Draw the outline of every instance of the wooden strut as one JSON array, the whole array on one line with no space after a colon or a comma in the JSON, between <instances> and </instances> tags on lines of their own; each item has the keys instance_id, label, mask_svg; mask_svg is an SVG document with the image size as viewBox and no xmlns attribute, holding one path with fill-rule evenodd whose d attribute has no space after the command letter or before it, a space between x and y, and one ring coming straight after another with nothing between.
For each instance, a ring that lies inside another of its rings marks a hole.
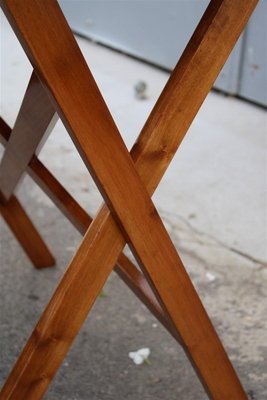
<instances>
[{"instance_id":1,"label":"wooden strut","mask_svg":"<svg viewBox=\"0 0 267 400\"><path fill-rule=\"evenodd\" d=\"M61 184L51 173L39 159L34 155L29 163L27 167L27 171L30 176L48 196L63 214L83 236L92 222L92 217L86 212ZM180 339L177 333L164 314L154 294L142 273L136 267L122 252L115 266L114 270L119 276L143 303L179 343ZM0 141L5 147L11 134L11 129L0 116Z\"/></svg>"},{"instance_id":2,"label":"wooden strut","mask_svg":"<svg viewBox=\"0 0 267 400\"><path fill-rule=\"evenodd\" d=\"M11 136L1 162L0 169L0 184L2 199L8 201L12 195L28 164L33 155L36 151L42 139L51 132L54 127L57 117L55 111L37 76L33 72L31 77L20 109Z\"/></svg>"},{"instance_id":3,"label":"wooden strut","mask_svg":"<svg viewBox=\"0 0 267 400\"><path fill-rule=\"evenodd\" d=\"M37 269L42 268L51 267L55 265L55 260L53 256L28 216L20 203L17 198L13 195L5 204L0 204L0 212L8 225L12 231L33 264Z\"/></svg>"},{"instance_id":4,"label":"wooden strut","mask_svg":"<svg viewBox=\"0 0 267 400\"><path fill-rule=\"evenodd\" d=\"M55 110L44 90L37 76L33 73L31 77L9 141L5 152L1 161L0 170L0 186L1 190L0 197L1 202L0 207L1 214L33 264L37 268L43 268L55 265L55 261L53 256L36 229L19 201L13 194L18 183L21 179L26 168L32 156L36 151L41 142L50 132L53 128L56 121L56 117Z\"/></svg>"},{"instance_id":5,"label":"wooden strut","mask_svg":"<svg viewBox=\"0 0 267 400\"><path fill-rule=\"evenodd\" d=\"M246 395L232 366L150 198L191 123L205 97L257 3L257 0L213 0L210 4L165 89L146 124L130 156L123 142L99 91L59 8L55 1L27 0L27 7L15 0L1 0L2 6L49 96L106 201L107 206L103 206L89 228L68 269L46 308L1 392L2 399L20 398L35 399L41 398L75 337L125 244L128 241L162 308L179 334L182 344L210 397L214 399L244 399ZM44 26L47 32L43 36Z\"/></svg>"}]
</instances>

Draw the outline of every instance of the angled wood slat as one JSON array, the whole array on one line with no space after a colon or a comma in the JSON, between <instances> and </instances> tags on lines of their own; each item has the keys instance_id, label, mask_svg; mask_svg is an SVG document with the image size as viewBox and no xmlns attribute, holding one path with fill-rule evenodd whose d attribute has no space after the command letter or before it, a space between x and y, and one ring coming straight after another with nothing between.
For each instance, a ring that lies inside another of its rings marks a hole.
<instances>
[{"instance_id":1,"label":"angled wood slat","mask_svg":"<svg viewBox=\"0 0 267 400\"><path fill-rule=\"evenodd\" d=\"M213 327L150 198L228 55L257 3L255 0L213 0L207 10L163 93L148 120L132 152L132 161L90 72L55 1L27 0L26 5L16 0L2 0L1 4L58 113L62 119L84 161L95 180L107 204L103 206L89 228L67 271L37 325L1 392L2 399L14 399L19 398L36 399L41 398L75 337L125 244L128 241L162 308L177 331L186 352L210 397L216 399L244 399L246 395Z\"/></svg>"},{"instance_id":2,"label":"angled wood slat","mask_svg":"<svg viewBox=\"0 0 267 400\"><path fill-rule=\"evenodd\" d=\"M84 235L89 226L92 221L92 217L87 214L72 197L43 165L37 158L34 158L29 165L30 170L29 174L51 199L76 228L80 233ZM123 253L119 257L115 266L115 271L128 286L172 335L177 341L181 340L166 317L149 285L143 275Z\"/></svg>"},{"instance_id":3,"label":"angled wood slat","mask_svg":"<svg viewBox=\"0 0 267 400\"><path fill-rule=\"evenodd\" d=\"M6 150L1 161L0 170L0 195L1 201L0 209L3 217L17 239L36 268L41 268L54 266L55 262L54 258L34 226L29 217L16 197L12 195L27 166L30 159L42 140L50 133L56 121L56 116L55 111L42 86L37 76L33 71L27 89Z\"/></svg>"},{"instance_id":4,"label":"angled wood slat","mask_svg":"<svg viewBox=\"0 0 267 400\"><path fill-rule=\"evenodd\" d=\"M9 201L4 204L0 204L0 212L6 222L14 234L21 245L25 252L36 268L40 268L51 267L55 265L55 260L53 256L36 229L23 208L18 200L14 195L9 200Z\"/></svg>"},{"instance_id":5,"label":"angled wood slat","mask_svg":"<svg viewBox=\"0 0 267 400\"><path fill-rule=\"evenodd\" d=\"M31 177L49 197L65 216L76 228L84 236L93 218L85 211L50 172L34 154L27 168L27 172ZM167 319L162 310L155 296L143 275L123 253L119 257L117 263L113 269L127 285L165 327L178 342L180 339L173 327ZM11 134L11 129L0 116L0 141L5 147Z\"/></svg>"},{"instance_id":6,"label":"angled wood slat","mask_svg":"<svg viewBox=\"0 0 267 400\"><path fill-rule=\"evenodd\" d=\"M44 137L50 133L54 126L57 118L55 111L42 86L37 76L33 72L30 79L20 110L13 129L12 135L9 142L0 164L0 186L2 195L2 199L8 200L12 195L16 186L24 172L32 156L35 152L41 141Z\"/></svg>"}]
</instances>

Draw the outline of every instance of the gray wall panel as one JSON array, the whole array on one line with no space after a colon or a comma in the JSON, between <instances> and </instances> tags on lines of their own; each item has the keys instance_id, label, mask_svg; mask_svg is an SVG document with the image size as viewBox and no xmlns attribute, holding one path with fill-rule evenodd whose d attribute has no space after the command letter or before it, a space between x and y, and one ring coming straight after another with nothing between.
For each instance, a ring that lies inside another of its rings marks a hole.
<instances>
[{"instance_id":1,"label":"gray wall panel","mask_svg":"<svg viewBox=\"0 0 267 400\"><path fill-rule=\"evenodd\" d=\"M243 60L240 73L240 83L239 94L244 97L260 103L267 105L267 1L261 1L259 4L251 18L246 30L245 42Z\"/></svg>"},{"instance_id":2,"label":"gray wall panel","mask_svg":"<svg viewBox=\"0 0 267 400\"><path fill-rule=\"evenodd\" d=\"M172 69L175 65L208 4L208 0L97 0L59 0L62 8L73 30L92 39L165 68ZM239 90L242 86L242 95L260 102L265 101L261 94L259 99L255 88L256 96L249 97L249 80L243 87L240 81L241 61L244 54L244 39L243 34L234 49L216 82L215 87L228 93L239 94ZM260 0L266 6L267 0Z\"/></svg>"}]
</instances>

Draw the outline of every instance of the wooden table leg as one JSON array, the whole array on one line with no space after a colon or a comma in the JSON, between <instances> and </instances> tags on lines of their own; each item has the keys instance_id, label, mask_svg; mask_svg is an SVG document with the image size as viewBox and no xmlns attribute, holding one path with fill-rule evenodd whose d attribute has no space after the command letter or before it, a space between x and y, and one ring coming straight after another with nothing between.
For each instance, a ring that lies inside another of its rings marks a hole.
<instances>
[{"instance_id":1,"label":"wooden table leg","mask_svg":"<svg viewBox=\"0 0 267 400\"><path fill-rule=\"evenodd\" d=\"M4 204L0 204L0 212L19 242L33 264L37 268L42 268L47 267L54 266L55 262L53 255L51 253L34 226L23 208L20 203L15 196L11 196L8 202Z\"/></svg>"},{"instance_id":2,"label":"wooden table leg","mask_svg":"<svg viewBox=\"0 0 267 400\"><path fill-rule=\"evenodd\" d=\"M66 190L61 184L42 163L35 155L27 166L27 172L31 177L48 196L65 216L82 235L84 235L92 221L92 217L88 214ZM178 342L180 342L180 338L176 331L170 323L160 306L153 292L147 282L144 276L128 258L123 254L121 254L115 266L115 271L140 300L163 325ZM1 117L0 119L0 142L5 146L10 136L11 130Z\"/></svg>"},{"instance_id":3,"label":"wooden table leg","mask_svg":"<svg viewBox=\"0 0 267 400\"><path fill-rule=\"evenodd\" d=\"M1 161L0 169L1 213L3 217L30 259L36 268L41 268L53 266L55 261L52 255L23 208L16 197L11 195L23 174L29 162L43 138L50 133L57 119L57 115L36 74L33 72L30 79L19 113Z\"/></svg>"},{"instance_id":4,"label":"wooden table leg","mask_svg":"<svg viewBox=\"0 0 267 400\"><path fill-rule=\"evenodd\" d=\"M148 195L144 188L121 140L115 126L95 85L85 68L77 49L70 45L71 37L63 28L67 26L56 21L61 17L50 1L45 4L49 17L54 9L54 16L43 26L58 24L59 34L55 36L62 56L68 53L70 65L74 65L74 71L62 79L58 62L52 63L49 56L48 64L38 50L40 38L35 30L35 17L31 22L30 32L22 22L28 16L18 12L13 1L5 1L15 18L17 26L24 25L23 36L28 46L28 54L34 63L38 59L39 74L43 77L58 105L58 110L83 158L94 177L111 210L116 221L103 208L90 227L63 280L37 326L14 370L14 375L10 379L3 391L9 398L17 393L27 394L28 398L40 398L69 346L110 271L110 265L115 262L114 256L119 254L125 242L123 235L129 240L143 269L150 281L163 307L169 315L181 335L187 354L196 368L209 394L215 399L241 399L246 397L206 314ZM256 4L256 1L238 1L234 4L228 0L212 2L203 20L203 29L198 31L198 38L202 45L202 52L196 52L193 64L198 73L205 66L198 83L202 88L193 98L187 105L194 109L194 102L203 89L201 82L205 73L210 71L209 65L203 63L203 50L208 50L209 60L213 58L215 44L213 40L225 30L228 35L221 44L221 55L215 60L211 73L212 77L216 74L216 70L228 53ZM40 15L45 18L45 11L41 3L36 1L34 11L43 11ZM162 149L156 141L156 148L160 157L166 150L166 144ZM183 80L186 81L188 71L182 63ZM72 73L79 79L79 84L71 82ZM65 53L61 33L69 51ZM86 118L85 113L90 108L91 118ZM90 270L86 264L90 253ZM107 259L100 259L105 252ZM162 164L158 177L164 168ZM140 167L135 163L141 176ZM179 115L183 118L183 108ZM111 243L111 239L116 238L116 242ZM41 26L45 21L41 17ZM51 76L51 64L54 69ZM241 8L245 13L240 15ZM204 40L201 35L204 29ZM43 362L40 367L40 356ZM68 316L72 317L68 324ZM183 97L187 92L181 92ZM19 379L21 383L19 393ZM38 375L40 380L36 381Z\"/></svg>"},{"instance_id":5,"label":"wooden table leg","mask_svg":"<svg viewBox=\"0 0 267 400\"><path fill-rule=\"evenodd\" d=\"M31 77L17 118L10 138L1 162L0 169L0 190L2 194L2 199L9 200L13 193L15 188L42 139L51 132L57 119L57 115L36 74L33 72Z\"/></svg>"}]
</instances>

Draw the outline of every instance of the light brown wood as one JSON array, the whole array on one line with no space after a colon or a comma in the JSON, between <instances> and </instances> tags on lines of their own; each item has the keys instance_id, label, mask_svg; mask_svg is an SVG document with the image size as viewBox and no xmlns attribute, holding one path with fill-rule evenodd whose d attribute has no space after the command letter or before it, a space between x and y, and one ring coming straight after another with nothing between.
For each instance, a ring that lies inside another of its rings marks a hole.
<instances>
[{"instance_id":1,"label":"light brown wood","mask_svg":"<svg viewBox=\"0 0 267 400\"><path fill-rule=\"evenodd\" d=\"M92 217L88 215L84 209L80 207L73 197L68 193L56 179L35 156L29 165L29 174L34 180L44 191L76 228L80 233L84 235L89 226L92 221ZM165 327L177 341L180 341L179 336L164 314L155 296L147 282L144 276L123 253L119 257L114 268L116 272L127 285Z\"/></svg>"},{"instance_id":2,"label":"light brown wood","mask_svg":"<svg viewBox=\"0 0 267 400\"><path fill-rule=\"evenodd\" d=\"M92 221L92 217L84 210L34 154L27 168L27 172L31 177L49 197L70 222L74 225L79 232L84 235L89 226ZM179 343L180 340L179 336L167 319L155 296L143 275L125 255L121 254L114 268L116 272L127 285L171 334ZM0 141L5 147L12 131L0 116Z\"/></svg>"},{"instance_id":3,"label":"light brown wood","mask_svg":"<svg viewBox=\"0 0 267 400\"><path fill-rule=\"evenodd\" d=\"M44 242L36 229L26 213L24 209L16 197L12 196L9 201L4 204L0 204L0 212L6 222L21 245L25 252L36 268L42 268L54 266L55 262L54 258L50 251Z\"/></svg>"},{"instance_id":4,"label":"light brown wood","mask_svg":"<svg viewBox=\"0 0 267 400\"><path fill-rule=\"evenodd\" d=\"M2 194L2 200L9 200L15 188L23 174L32 156L36 151L38 146L43 138L51 132L57 119L54 108L47 96L37 76L33 72L30 79L24 98L9 141L0 165L0 190Z\"/></svg>"},{"instance_id":5,"label":"light brown wood","mask_svg":"<svg viewBox=\"0 0 267 400\"><path fill-rule=\"evenodd\" d=\"M40 77L49 91L56 107L86 164L91 172L115 218L116 223L104 207L89 229L67 272L45 311L3 390L3 398L15 398L19 395L28 399L36 399L41 397L80 327L125 243L124 235L129 241L163 308L169 315L181 336L185 350L198 373L210 396L215 399L242 399L246 396L184 268L142 183L91 75L54 1L28 1L32 6L24 10L16 0L6 0L2 4ZM170 111L169 122L179 116L180 129L165 137L145 140L143 135L133 154L137 169L149 192L153 192L152 183L159 179L173 155L173 142L181 141L201 103L257 2L252 0L225 0L212 2L180 64L177 82L172 80L169 89L180 86L181 100L170 105L165 104L158 114L154 132L162 120L163 127L168 114L163 112L169 107ZM153 158L158 168L151 179L148 172L153 164ZM46 27L47 35L42 36L40 26ZM49 44L49 37L55 39ZM140 152L145 155L143 162ZM168 145L172 150L169 154Z\"/></svg>"}]
</instances>

